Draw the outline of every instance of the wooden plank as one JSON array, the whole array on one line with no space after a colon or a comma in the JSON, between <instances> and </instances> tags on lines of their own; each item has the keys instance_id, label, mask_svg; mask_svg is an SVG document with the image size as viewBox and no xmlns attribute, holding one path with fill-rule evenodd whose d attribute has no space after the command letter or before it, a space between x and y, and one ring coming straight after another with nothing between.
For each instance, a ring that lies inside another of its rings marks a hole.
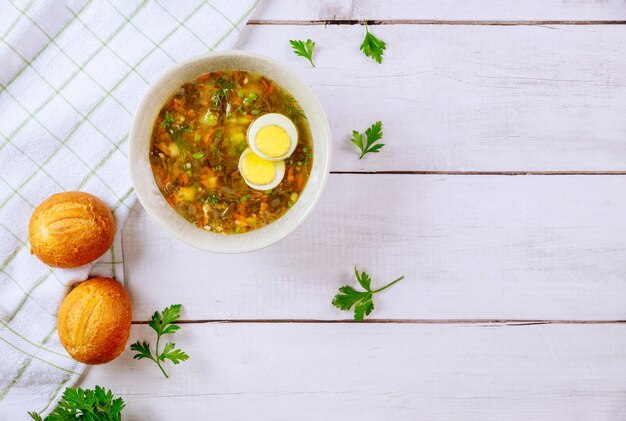
<instances>
[{"instance_id":1,"label":"wooden plank","mask_svg":"<svg viewBox=\"0 0 626 421\"><path fill-rule=\"evenodd\" d=\"M581 0L577 1L561 0L512 0L504 2L497 0L466 1L462 0L423 0L417 1L395 0L361 0L357 1L343 0L274 0L261 3L253 17L254 20L350 20L354 19L387 20L406 20L475 21L559 20L574 21L607 20L626 20L626 9L622 0Z\"/></svg>"},{"instance_id":2,"label":"wooden plank","mask_svg":"<svg viewBox=\"0 0 626 421\"><path fill-rule=\"evenodd\" d=\"M219 255L196 250L171 237L136 206L123 231L125 271L133 302L135 320L148 320L153 311L178 302L185 306L187 319L344 319L352 317L329 304L339 285L356 285L352 271L355 264L372 275L375 285L382 285L404 274L407 279L376 297L373 317L384 319L570 319L583 320L626 319L626 264L624 258L626 243L625 195L626 176L480 176L358 175L332 174L323 198L311 216L297 231L279 243L263 250L239 255Z\"/></svg>"},{"instance_id":3,"label":"wooden plank","mask_svg":"<svg viewBox=\"0 0 626 421\"><path fill-rule=\"evenodd\" d=\"M322 102L330 121L334 144L333 171L626 171L626 71L626 30L620 25L574 26L485 26L383 25L372 30L389 45L383 64L379 65L366 57L358 50L364 31L363 26L246 26L239 44L240 49L270 55L295 68L311 86ZM353 129L363 131L376 120L383 120L386 146L380 154L360 160L349 141ZM288 39L314 39L317 43L314 69L302 58L292 54Z\"/></svg>"},{"instance_id":4,"label":"wooden plank","mask_svg":"<svg viewBox=\"0 0 626 421\"><path fill-rule=\"evenodd\" d=\"M381 419L405 420L426 419L501 420L555 419L564 420L614 420L626 418L626 325L544 325L522 326L490 325L358 324L196 324L184 326L175 336L175 342L192 356L189 361L169 369L172 378L166 380L152 362L133 360L130 350L108 365L89 368L80 386L105 385L124 398L128 406L123 413L125 420L208 419L231 420L254 419L268 420ZM153 332L146 326L133 326L130 341L153 339Z\"/></svg>"}]
</instances>

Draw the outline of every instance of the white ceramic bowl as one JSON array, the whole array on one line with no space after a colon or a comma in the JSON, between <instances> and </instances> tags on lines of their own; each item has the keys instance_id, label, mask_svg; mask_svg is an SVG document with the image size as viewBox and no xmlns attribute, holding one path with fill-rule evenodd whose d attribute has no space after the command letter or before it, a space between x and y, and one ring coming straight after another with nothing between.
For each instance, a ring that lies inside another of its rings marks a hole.
<instances>
[{"instance_id":1,"label":"white ceramic bowl","mask_svg":"<svg viewBox=\"0 0 626 421\"><path fill-rule=\"evenodd\" d=\"M132 179L137 196L147 212L172 234L181 240L199 248L214 252L229 253L247 252L265 247L277 242L295 230L307 217L322 194L330 167L331 147L330 128L325 114L319 102L311 90L301 78L287 66L275 60L259 55L235 51L201 55L181 63L168 70L153 83L143 98L135 114L130 134L130 166ZM277 220L264 227L241 234L219 234L197 228L174 211L162 196L154 179L149 161L150 140L154 123L165 102L184 84L207 72L232 69L256 72L269 78L291 93L303 108L311 128L313 143L313 165L309 179L296 204Z\"/></svg>"}]
</instances>

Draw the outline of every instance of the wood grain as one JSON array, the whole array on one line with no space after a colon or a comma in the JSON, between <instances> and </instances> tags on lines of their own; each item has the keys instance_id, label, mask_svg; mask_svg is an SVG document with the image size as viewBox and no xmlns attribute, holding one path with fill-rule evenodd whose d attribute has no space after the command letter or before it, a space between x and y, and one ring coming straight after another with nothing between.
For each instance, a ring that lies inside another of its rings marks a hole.
<instances>
[{"instance_id":1,"label":"wood grain","mask_svg":"<svg viewBox=\"0 0 626 421\"><path fill-rule=\"evenodd\" d=\"M384 419L543 420L624 419L626 390L626 223L624 219L626 180L626 73L626 8L623 0L525 0L497 1L428 0L420 1L275 0L262 2L239 42L239 48L272 56L295 68L313 88L328 113L333 135L333 172L323 199L305 225L281 243L256 253L223 256L195 250L171 238L136 205L123 231L125 267L135 315L130 342L153 338L145 322L153 311L175 302L184 303L184 327L173 339L192 356L189 361L171 369L172 379L164 380L153 363L133 361L128 351L110 365L88 369L81 386L105 385L126 399L125 420L165 419L358 420ZM353 284L353 264L370 272L377 286L403 273L407 279L375 298L376 308L370 323L356 323L329 304L339 285ZM347 141L353 128L362 131L379 118L384 124L386 148L378 155L360 161ZM358 51L365 30L356 21L375 20L372 31L389 45L382 65L374 64ZM289 50L288 39L316 40L315 70ZM227 320L231 323L205 323L200 320Z\"/></svg>"},{"instance_id":2,"label":"wood grain","mask_svg":"<svg viewBox=\"0 0 626 421\"><path fill-rule=\"evenodd\" d=\"M332 174L321 202L307 221L297 231L278 244L256 252L239 255L219 255L196 250L170 237L137 206L124 228L125 271L134 305L134 320L147 320L153 311L177 301L185 304L187 319L346 319L352 316L329 305L339 285L354 284L353 265L370 272L377 286L403 275L407 278L375 299L375 319L554 319L597 320L626 319L626 264L623 257L626 246L626 221L623 217L626 176L470 176L370 175Z\"/></svg>"},{"instance_id":3,"label":"wood grain","mask_svg":"<svg viewBox=\"0 0 626 421\"><path fill-rule=\"evenodd\" d=\"M435 26L405 25L377 26L374 33L389 44L382 66L365 57L358 51L364 32L363 26L246 26L238 45L240 49L268 54L293 67L301 74L321 100L330 121L333 139L333 171L485 171L490 172L523 171L622 171L626 170L626 94L626 33L621 25L573 26ZM359 161L349 139L353 129L363 131L377 120L383 121L385 146L380 154ZM291 52L288 40L295 38L316 40L315 69Z\"/></svg>"},{"instance_id":4,"label":"wood grain","mask_svg":"<svg viewBox=\"0 0 626 421\"><path fill-rule=\"evenodd\" d=\"M626 8L622 0L511 0L507 1L491 0L472 1L460 0L422 0L418 1L392 0L379 1L375 0L273 0L262 2L253 16L253 20L296 20L300 21L323 20L351 20L355 19L392 20L399 19L453 21L543 21L547 20L578 21L626 20Z\"/></svg>"},{"instance_id":5,"label":"wood grain","mask_svg":"<svg viewBox=\"0 0 626 421\"><path fill-rule=\"evenodd\" d=\"M88 370L81 382L82 386L106 385L126 400L125 420L168 419L273 420L405 420L426 419L524 420L533 419L594 420L623 419L626 415L626 325L543 325L521 326L461 324L456 325L294 324L197 324L184 326L174 337L176 343L190 354L191 360L169 369L172 378L166 380L152 362L133 360L130 350L109 365ZM133 326L130 341L152 339L153 334L147 326Z\"/></svg>"}]
</instances>

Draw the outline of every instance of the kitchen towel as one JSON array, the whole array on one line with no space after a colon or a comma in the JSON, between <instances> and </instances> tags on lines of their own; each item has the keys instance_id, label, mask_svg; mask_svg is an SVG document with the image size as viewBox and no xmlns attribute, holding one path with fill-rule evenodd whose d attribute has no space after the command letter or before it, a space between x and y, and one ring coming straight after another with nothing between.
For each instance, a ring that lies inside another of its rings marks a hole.
<instances>
[{"instance_id":1,"label":"kitchen towel","mask_svg":"<svg viewBox=\"0 0 626 421\"><path fill-rule=\"evenodd\" d=\"M0 0L0 356L0 420L26 419L26 411L36 411L45 416L52 410L66 387L74 385L85 367L71 359L60 345L56 330L56 312L68 286L89 276L111 276L122 281L123 269L120 231L135 199L128 170L128 136L133 113L144 92L155 78L173 64L194 55L231 48L259 0L160 1L150 0L137 1L121 0L83 1L37 0L26 2ZM116 240L112 248L95 264L73 270L50 269L29 253L28 222L34 208L52 193L79 189L102 198L114 212L117 224Z\"/></svg>"}]
</instances>

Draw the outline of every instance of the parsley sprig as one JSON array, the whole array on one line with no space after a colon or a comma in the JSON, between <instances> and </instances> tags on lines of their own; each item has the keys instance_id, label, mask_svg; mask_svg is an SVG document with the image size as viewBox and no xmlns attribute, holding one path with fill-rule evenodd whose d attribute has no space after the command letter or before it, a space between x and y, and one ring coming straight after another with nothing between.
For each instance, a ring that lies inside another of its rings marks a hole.
<instances>
[{"instance_id":1,"label":"parsley sprig","mask_svg":"<svg viewBox=\"0 0 626 421\"><path fill-rule=\"evenodd\" d=\"M370 32L368 27L367 22L365 22L366 34L363 42L360 47L360 49L366 56L371 58L380 64L382 61L382 57L386 48L385 42L379 39Z\"/></svg>"},{"instance_id":2,"label":"parsley sprig","mask_svg":"<svg viewBox=\"0 0 626 421\"><path fill-rule=\"evenodd\" d=\"M378 153L379 151L385 144L381 143L375 143L382 139L383 135L382 128L382 122L378 121L365 131L366 140L364 144L363 135L354 129L351 142L359 148L361 152L359 159L361 159L368 153Z\"/></svg>"},{"instance_id":3,"label":"parsley sprig","mask_svg":"<svg viewBox=\"0 0 626 421\"><path fill-rule=\"evenodd\" d=\"M76 388L66 388L62 398L53 412L44 419L37 412L29 412L30 417L37 421L93 420L96 421L121 421L121 411L126 406L122 398L115 398L110 390L107 390L100 386L95 386L95 390Z\"/></svg>"},{"instance_id":4,"label":"parsley sprig","mask_svg":"<svg viewBox=\"0 0 626 421\"><path fill-rule=\"evenodd\" d=\"M356 290L350 286L344 286L338 289L340 293L336 295L332 301L334 306L342 310L350 310L354 305L354 320L363 320L364 316L368 315L374 310L373 295L390 287L405 278L402 276L381 288L374 290L371 289L371 277L363 271L360 275L355 265L355 275L358 282L365 291L360 291Z\"/></svg>"},{"instance_id":5,"label":"parsley sprig","mask_svg":"<svg viewBox=\"0 0 626 421\"><path fill-rule=\"evenodd\" d=\"M306 58L314 68L315 64L313 63L312 56L315 44L311 39L307 39L306 42L299 40L291 40L289 41L293 49L293 52L298 56Z\"/></svg>"},{"instance_id":6,"label":"parsley sprig","mask_svg":"<svg viewBox=\"0 0 626 421\"><path fill-rule=\"evenodd\" d=\"M179 330L180 326L175 324L179 319L182 306L178 303L164 309L162 313L156 312L153 315L149 325L157 334L155 353L152 354L149 343L145 341L142 342L138 341L130 347L133 350L139 352L132 357L139 360L147 358L156 363L166 378L169 378L162 366L161 362L165 362L165 360L170 360L174 365L178 364L182 361L186 361L190 356L183 351L176 348L174 343L169 342L165 344L162 352L159 352L159 344L160 340L163 335L170 335Z\"/></svg>"}]
</instances>

